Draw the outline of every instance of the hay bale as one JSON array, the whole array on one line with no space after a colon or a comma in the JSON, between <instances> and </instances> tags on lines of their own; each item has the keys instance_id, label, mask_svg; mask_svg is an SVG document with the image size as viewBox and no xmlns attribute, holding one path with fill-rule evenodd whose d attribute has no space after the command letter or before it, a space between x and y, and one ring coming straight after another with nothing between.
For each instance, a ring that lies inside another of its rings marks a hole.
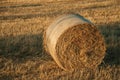
<instances>
[{"instance_id":1,"label":"hay bale","mask_svg":"<svg viewBox=\"0 0 120 80\"><path fill-rule=\"evenodd\" d=\"M105 55L105 49L106 51L104 40L100 33L97 29L92 23L81 16L76 14L67 14L69 15L65 15L59 18L50 26L46 29L44 36L44 44L46 51L50 53L50 54L58 65L60 67L65 70L70 70L74 69L78 67L84 68L88 68L93 69L97 67L101 62Z\"/></svg>"}]
</instances>

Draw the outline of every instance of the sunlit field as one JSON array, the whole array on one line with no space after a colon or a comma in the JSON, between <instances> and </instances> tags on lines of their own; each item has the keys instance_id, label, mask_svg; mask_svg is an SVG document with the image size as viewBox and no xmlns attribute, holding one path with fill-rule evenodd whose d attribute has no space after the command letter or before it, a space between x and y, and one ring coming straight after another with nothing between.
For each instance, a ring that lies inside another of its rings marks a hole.
<instances>
[{"instance_id":1,"label":"sunlit field","mask_svg":"<svg viewBox=\"0 0 120 80\"><path fill-rule=\"evenodd\" d=\"M0 0L0 80L119 80L120 78L120 1L118 0ZM46 29L56 18L57 17L64 14L68 14L70 13L76 13L81 15L89 20L94 24L96 25L105 39L107 49L106 51L106 55L104 59L97 69L93 70L85 69L79 69L72 71L65 71L58 67L58 66L49 54L44 50L43 43L43 34Z\"/></svg>"}]
</instances>

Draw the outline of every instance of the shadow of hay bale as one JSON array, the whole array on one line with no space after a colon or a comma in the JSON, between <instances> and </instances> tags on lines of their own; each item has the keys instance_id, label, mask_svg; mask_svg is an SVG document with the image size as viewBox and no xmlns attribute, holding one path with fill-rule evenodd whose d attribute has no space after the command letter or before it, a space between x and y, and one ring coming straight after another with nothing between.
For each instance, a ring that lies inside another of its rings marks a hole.
<instances>
[{"instance_id":1,"label":"shadow of hay bale","mask_svg":"<svg viewBox=\"0 0 120 80\"><path fill-rule=\"evenodd\" d=\"M110 24L106 24L98 25L98 27L103 35L105 39L107 47L107 49L106 53L107 53L104 59L104 63L106 64L113 65L120 65L120 24L119 26L120 23L112 23Z\"/></svg>"},{"instance_id":2,"label":"shadow of hay bale","mask_svg":"<svg viewBox=\"0 0 120 80\"><path fill-rule=\"evenodd\" d=\"M14 61L20 62L35 58L36 57L42 58L45 59L43 56L48 56L50 55L46 55L44 52L43 47L42 43L43 45L42 33L34 35L33 34L31 35L21 35L13 37L14 36L4 37L0 38L0 55L1 57L5 57L7 59L12 59Z\"/></svg>"}]
</instances>

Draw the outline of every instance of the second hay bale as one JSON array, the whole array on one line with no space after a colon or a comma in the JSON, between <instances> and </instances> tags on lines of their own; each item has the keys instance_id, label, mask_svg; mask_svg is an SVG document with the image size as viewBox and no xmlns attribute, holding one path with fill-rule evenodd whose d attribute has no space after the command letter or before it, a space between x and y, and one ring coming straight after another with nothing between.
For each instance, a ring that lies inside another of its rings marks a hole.
<instances>
[{"instance_id":1,"label":"second hay bale","mask_svg":"<svg viewBox=\"0 0 120 80\"><path fill-rule=\"evenodd\" d=\"M81 16L80 15L72 14L68 14L70 15L65 15L59 18L50 26L49 26L45 32L44 37L44 44L46 51L50 53L50 54L58 65L60 67L65 70L69 70L74 69L78 67L88 68L92 69L97 67L101 62L105 55L105 49L106 51L104 40L100 33L97 29L92 23Z\"/></svg>"}]
</instances>

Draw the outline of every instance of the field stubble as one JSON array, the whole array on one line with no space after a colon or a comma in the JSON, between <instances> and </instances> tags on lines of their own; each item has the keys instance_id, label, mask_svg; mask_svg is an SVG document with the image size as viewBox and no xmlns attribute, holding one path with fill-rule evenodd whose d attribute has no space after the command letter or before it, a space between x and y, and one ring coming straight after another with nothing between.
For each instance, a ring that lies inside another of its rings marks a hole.
<instances>
[{"instance_id":1,"label":"field stubble","mask_svg":"<svg viewBox=\"0 0 120 80\"><path fill-rule=\"evenodd\" d=\"M61 80L76 80L74 79L81 80L119 80L120 78L120 53L120 20L120 10L119 1L117 0L104 0L100 1L94 0L78 1L80 0L72 1L74 0L68 1L59 1L41 2L37 2L37 3L33 1L33 3L27 2L12 2L14 1L8 2L7 0L3 0L0 4L0 80L37 80L41 79L48 80L52 80L56 79ZM79 70L79 69L72 72L66 72L59 68L53 60L50 55L45 52L43 48L43 38L42 36L45 29L54 21L57 16L64 14L68 14L69 13L77 13L82 15L93 22L98 28L101 32L105 38L106 43L107 47L106 55L102 63L96 70L92 71L87 69Z\"/></svg>"}]
</instances>

